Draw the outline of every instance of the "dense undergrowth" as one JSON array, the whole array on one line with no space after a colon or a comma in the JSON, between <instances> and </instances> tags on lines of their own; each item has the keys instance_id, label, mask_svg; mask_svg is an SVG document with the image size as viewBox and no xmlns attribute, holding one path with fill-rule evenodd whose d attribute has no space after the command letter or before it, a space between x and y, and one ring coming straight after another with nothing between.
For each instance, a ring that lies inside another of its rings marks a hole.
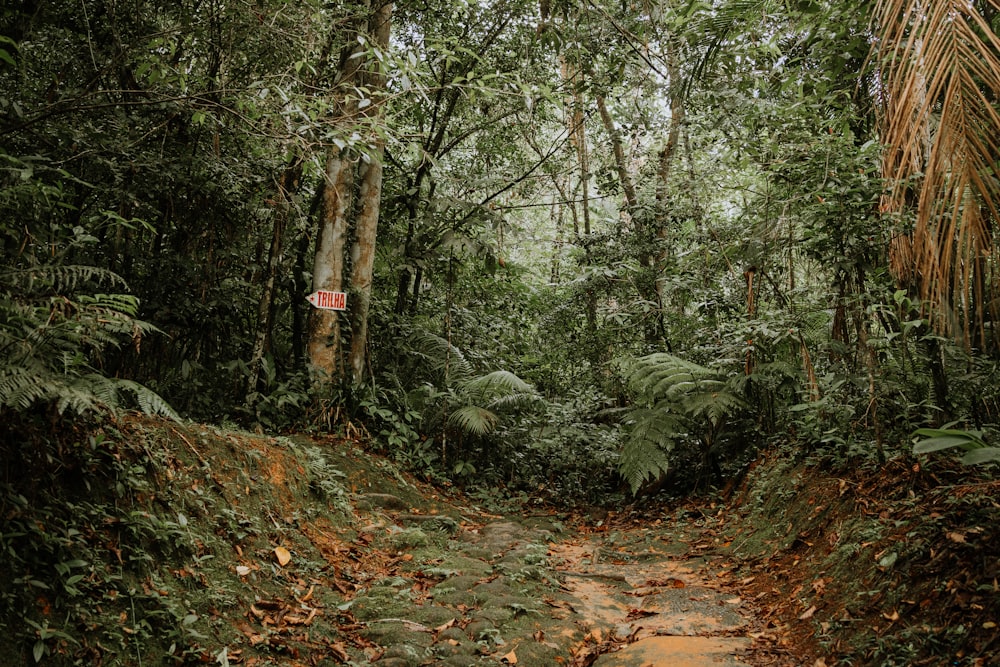
<instances>
[{"instance_id":1,"label":"dense undergrowth","mask_svg":"<svg viewBox=\"0 0 1000 667\"><path fill-rule=\"evenodd\" d=\"M305 523L346 526L348 509L342 475L315 446L265 438L254 439L210 427L153 420L126 419L79 422L52 432L26 420L8 429L1 449L0 513L2 517L0 577L0 665L152 665L213 663L225 658L227 648L241 635L239 618L253 602L288 598L290 589L306 593L309 574L319 576L324 562L298 528ZM292 576L274 562L273 550L280 546L305 562ZM311 642L335 641L336 627L317 623ZM291 650L292 640L278 637L268 644L276 652Z\"/></svg>"}]
</instances>

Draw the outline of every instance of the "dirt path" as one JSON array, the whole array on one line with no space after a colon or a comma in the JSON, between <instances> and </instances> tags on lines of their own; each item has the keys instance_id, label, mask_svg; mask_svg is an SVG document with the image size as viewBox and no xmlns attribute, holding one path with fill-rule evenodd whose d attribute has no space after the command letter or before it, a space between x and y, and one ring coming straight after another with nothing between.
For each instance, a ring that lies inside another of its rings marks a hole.
<instances>
[{"instance_id":1,"label":"dirt path","mask_svg":"<svg viewBox=\"0 0 1000 667\"><path fill-rule=\"evenodd\" d=\"M370 473L349 481L358 491L352 498L361 532L347 543L316 544L338 577L332 584L342 593L324 604L339 611L336 628L346 652L358 664L376 664L380 667L477 667L502 664L532 667L670 667L705 666L740 667L797 663L773 659L760 649L769 643L741 590L714 532L718 519L699 513L687 519L633 517L626 521L592 521L566 514L489 515L458 496L446 499L429 490Z\"/></svg>"},{"instance_id":2,"label":"dirt path","mask_svg":"<svg viewBox=\"0 0 1000 667\"><path fill-rule=\"evenodd\" d=\"M624 546L608 549L604 539L593 537L551 545L550 553L555 569L563 574L565 590L575 599L574 608L593 637L604 638L619 650L601 655L594 664L600 667L680 667L714 665L737 667L749 664L736 657L750 646L751 640L745 636L749 626L741 611L742 599L722 592L689 564L661 551ZM617 533L616 540L627 544L643 534Z\"/></svg>"},{"instance_id":3,"label":"dirt path","mask_svg":"<svg viewBox=\"0 0 1000 667\"><path fill-rule=\"evenodd\" d=\"M558 521L497 518L480 523L451 519L448 534L437 533L430 516L381 508L377 533L388 534L394 554L391 567L361 586L349 605L362 637L377 647L372 662L389 667L497 665L597 667L746 667L753 664L746 656L755 624L743 599L725 587L730 571L698 555L702 550L688 545L699 533L673 534L662 526L652 529L638 525L613 531L583 527L567 532ZM377 496L379 504L394 505L389 496Z\"/></svg>"}]
</instances>

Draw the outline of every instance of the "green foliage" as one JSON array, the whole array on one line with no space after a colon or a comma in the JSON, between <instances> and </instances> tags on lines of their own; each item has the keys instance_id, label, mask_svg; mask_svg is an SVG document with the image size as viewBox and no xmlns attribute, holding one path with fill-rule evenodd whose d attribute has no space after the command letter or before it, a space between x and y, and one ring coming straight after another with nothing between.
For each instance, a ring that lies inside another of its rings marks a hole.
<instances>
[{"instance_id":1,"label":"green foliage","mask_svg":"<svg viewBox=\"0 0 1000 667\"><path fill-rule=\"evenodd\" d=\"M959 448L965 452L961 459L962 464L969 465L1000 461L1000 448L989 446L984 440L984 433L980 430L966 430L946 427L942 428L923 428L915 430L911 436L914 441L913 454L926 454L954 448Z\"/></svg>"},{"instance_id":2,"label":"green foliage","mask_svg":"<svg viewBox=\"0 0 1000 667\"><path fill-rule=\"evenodd\" d=\"M623 361L621 367L629 387L637 397L638 405L627 414L625 421L629 426L629 433L624 443L619 468L633 492L637 493L643 484L670 472L676 449L700 446L706 459L713 454L712 450L727 421L745 407L745 401L732 391L722 375L708 368L666 353L656 353Z\"/></svg>"},{"instance_id":3,"label":"green foliage","mask_svg":"<svg viewBox=\"0 0 1000 667\"><path fill-rule=\"evenodd\" d=\"M514 415L539 407L543 403L532 386L510 371L498 370L477 375L463 351L444 338L418 328L409 335L403 357L407 364L398 371L406 374L405 383L417 386L408 391L404 389L406 406L420 414L421 431L447 438L447 431L452 429L457 436L485 437L496 430L504 415ZM405 379L396 377L402 389Z\"/></svg>"},{"instance_id":4,"label":"green foliage","mask_svg":"<svg viewBox=\"0 0 1000 667\"><path fill-rule=\"evenodd\" d=\"M0 504L5 510L0 540L0 630L6 638L0 649L0 664L29 665L41 656L43 665L107 664L136 665L200 663L243 637L215 610L245 607L264 597L286 593L288 581L281 573L271 585L267 562L254 554L269 554L274 536L290 539L274 518L293 516L341 523L349 511L343 473L333 463L327 449L308 442L269 439L255 442L243 434L145 419L120 421L77 419L76 428L49 434L42 420L17 415L0 447L0 461L21 474L0 480ZM299 471L277 485L259 483L275 465ZM238 563L261 564L262 573L240 579L232 568ZM306 562L307 544L295 549L300 572L322 565Z\"/></svg>"},{"instance_id":5,"label":"green foliage","mask_svg":"<svg viewBox=\"0 0 1000 667\"><path fill-rule=\"evenodd\" d=\"M131 405L147 413L177 418L171 407L155 393L134 381L104 376L95 367L106 348L119 346L126 340L139 347L143 335L156 330L135 318L138 302L131 295L95 293L90 289L104 285L123 286L120 277L109 271L89 266L56 265L0 272L0 409L27 411L39 404L51 405L57 413L81 414L101 408L114 410Z\"/></svg>"}]
</instances>

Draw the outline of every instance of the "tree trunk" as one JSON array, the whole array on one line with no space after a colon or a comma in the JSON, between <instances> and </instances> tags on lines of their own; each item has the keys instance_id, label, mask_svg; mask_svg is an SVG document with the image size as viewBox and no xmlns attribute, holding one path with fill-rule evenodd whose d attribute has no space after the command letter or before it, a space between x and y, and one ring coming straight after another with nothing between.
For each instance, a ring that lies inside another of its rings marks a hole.
<instances>
[{"instance_id":1,"label":"tree trunk","mask_svg":"<svg viewBox=\"0 0 1000 667\"><path fill-rule=\"evenodd\" d=\"M659 156L655 194L657 206L656 225L656 237L659 247L653 267L654 271L654 286L658 308L655 336L664 340L666 336L665 315L666 302L665 295L666 287L664 278L666 261L669 255L667 247L669 232L666 216L668 190L671 172L681 131L686 116L680 73L675 50L672 45L668 45L667 54L671 113L670 126L664 146Z\"/></svg>"},{"instance_id":2,"label":"tree trunk","mask_svg":"<svg viewBox=\"0 0 1000 667\"><path fill-rule=\"evenodd\" d=\"M258 305L257 329L251 356L247 386L247 394L261 391L260 380L264 357L270 350L270 342L273 324L275 288L278 272L282 259L285 232L290 212L292 194L297 188L302 163L297 159L293 159L282 174L277 183L277 189L272 236L263 288Z\"/></svg>"},{"instance_id":3,"label":"tree trunk","mask_svg":"<svg viewBox=\"0 0 1000 667\"><path fill-rule=\"evenodd\" d=\"M346 240L349 212L353 194L353 175L354 161L341 150L330 153L327 161L319 233L316 249L313 272L313 290L343 291ZM307 351L312 368L320 376L314 379L318 382L330 381L343 377L342 338L339 315L336 311L313 308L310 315Z\"/></svg>"},{"instance_id":4,"label":"tree trunk","mask_svg":"<svg viewBox=\"0 0 1000 667\"><path fill-rule=\"evenodd\" d=\"M355 241L352 248L351 293L352 298L349 314L351 329L351 342L348 360L352 382L356 384L363 380L367 353L367 336L377 232L380 210L383 174L384 140L378 139L368 157L368 161L361 176L360 207L355 229ZM370 32L374 35L376 48L385 49L389 46L390 27L393 4L385 3L379 7L371 19ZM373 95L384 91L386 80L380 69L381 65L375 62L373 70L365 79ZM382 104L377 102L369 106L377 123L382 121Z\"/></svg>"},{"instance_id":5,"label":"tree trunk","mask_svg":"<svg viewBox=\"0 0 1000 667\"><path fill-rule=\"evenodd\" d=\"M370 155L370 161L363 173L360 191L360 212L357 220L355 241L351 253L352 264L349 316L351 339L348 361L352 383L359 383L363 378L367 353L367 337L377 229L381 196L382 172L381 154L384 149L380 142L376 154Z\"/></svg>"},{"instance_id":6,"label":"tree trunk","mask_svg":"<svg viewBox=\"0 0 1000 667\"><path fill-rule=\"evenodd\" d=\"M345 329L337 311L313 309L310 319L307 351L318 382L328 381L343 382L349 378L356 383L362 378L366 360L367 324L371 293L375 244L381 197L383 142L377 138L365 160L359 160L350 149L332 149L328 158L319 233L314 264L313 290L346 291L345 278L348 262L346 254L350 217L354 212L354 189L359 162L366 163L359 177L360 189L354 239L351 245L349 312ZM383 95L385 82L380 63L373 59L368 65L373 69L365 74L361 69L366 60L363 47L366 43L384 51L388 46L392 4L371 0L366 20L358 28L364 28L367 39L350 40L350 45L342 51L337 82L347 88L368 89L370 97L368 106L361 109L358 100L338 104L338 111L344 123L357 123L357 117L372 124L368 129L375 137L374 126L382 119L381 102L375 97Z\"/></svg>"},{"instance_id":7,"label":"tree trunk","mask_svg":"<svg viewBox=\"0 0 1000 667\"><path fill-rule=\"evenodd\" d=\"M571 89L571 95L566 99L567 129L571 143L576 151L578 166L580 174L579 181L581 193L582 224L582 242L587 264L592 264L589 237L591 233L591 226L589 206L589 155L585 127L585 119L580 91L582 84L582 75L577 66L563 58L561 65L563 81ZM597 296L593 285L589 283L585 289L587 323L589 332L596 338L597 328ZM595 366L601 354L594 347L594 356ZM577 227L577 240L581 241L579 227Z\"/></svg>"},{"instance_id":8,"label":"tree trunk","mask_svg":"<svg viewBox=\"0 0 1000 667\"><path fill-rule=\"evenodd\" d=\"M637 204L637 197L635 187L628 170L620 134L608 110L603 96L596 95L596 104L604 126L610 137L617 171L619 176L619 180L624 192L626 207L631 215Z\"/></svg>"}]
</instances>

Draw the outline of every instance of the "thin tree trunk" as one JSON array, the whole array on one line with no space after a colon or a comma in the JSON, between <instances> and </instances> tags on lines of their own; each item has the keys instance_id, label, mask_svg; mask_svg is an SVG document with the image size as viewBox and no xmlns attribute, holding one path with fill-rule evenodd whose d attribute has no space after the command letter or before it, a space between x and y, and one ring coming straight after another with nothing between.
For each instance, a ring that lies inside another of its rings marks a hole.
<instances>
[{"instance_id":1,"label":"thin tree trunk","mask_svg":"<svg viewBox=\"0 0 1000 667\"><path fill-rule=\"evenodd\" d=\"M351 293L352 297L349 315L351 327L351 341L348 359L352 382L356 384L363 380L367 353L367 336L377 232L380 210L383 174L384 141L378 138L373 149L368 155L368 161L361 176L360 199L360 209L355 228L355 242L352 248ZM389 43L391 18L393 5L388 2L380 6L372 18L371 29L377 48L386 49ZM365 78L369 88L375 95L384 91L386 81L378 63L373 63L374 70ZM368 107L376 110L373 116L376 122L382 122L382 104L376 103Z\"/></svg>"},{"instance_id":2,"label":"thin tree trunk","mask_svg":"<svg viewBox=\"0 0 1000 667\"><path fill-rule=\"evenodd\" d=\"M596 104L605 128L611 139L613 152L620 183L623 189L627 210L631 213L637 205L637 196L634 184L628 170L620 133L613 120L608 110L603 96L596 95Z\"/></svg>"},{"instance_id":3,"label":"thin tree trunk","mask_svg":"<svg viewBox=\"0 0 1000 667\"><path fill-rule=\"evenodd\" d=\"M561 257L563 241L563 232L564 204L553 202L550 212L555 228L555 236L553 246L553 250L550 273L550 282L554 284L559 284L561 272Z\"/></svg>"},{"instance_id":4,"label":"thin tree trunk","mask_svg":"<svg viewBox=\"0 0 1000 667\"><path fill-rule=\"evenodd\" d=\"M667 246L669 231L666 219L667 198L670 181L670 175L686 114L679 69L675 50L672 45L668 45L667 52L671 115L670 127L666 141L659 157L655 195L658 206L656 236L660 247L653 266L654 272L654 286L658 308L657 323L655 335L663 340L666 336L665 315L666 300L665 265L669 254Z\"/></svg>"},{"instance_id":5,"label":"thin tree trunk","mask_svg":"<svg viewBox=\"0 0 1000 667\"><path fill-rule=\"evenodd\" d=\"M581 199L583 230L583 243L586 260L588 265L592 263L589 242L591 227L589 204L589 158L582 102L579 90L582 77L580 71L573 65L564 59L561 66L564 83L570 87L572 93L567 100L567 128L571 142L576 151L580 174L579 183L581 191ZM593 335L597 333L597 298L593 285L587 285L586 290L586 313L588 328ZM579 229L577 231L579 241Z\"/></svg>"},{"instance_id":6,"label":"thin tree trunk","mask_svg":"<svg viewBox=\"0 0 1000 667\"><path fill-rule=\"evenodd\" d=\"M276 280L283 253L284 237L290 213L292 193L297 189L301 165L299 159L294 159L284 171L278 181L271 243L269 250L264 285L258 305L257 329L251 356L247 386L247 394L261 391L260 381L264 357L270 349L274 315L274 301L276 290Z\"/></svg>"}]
</instances>

